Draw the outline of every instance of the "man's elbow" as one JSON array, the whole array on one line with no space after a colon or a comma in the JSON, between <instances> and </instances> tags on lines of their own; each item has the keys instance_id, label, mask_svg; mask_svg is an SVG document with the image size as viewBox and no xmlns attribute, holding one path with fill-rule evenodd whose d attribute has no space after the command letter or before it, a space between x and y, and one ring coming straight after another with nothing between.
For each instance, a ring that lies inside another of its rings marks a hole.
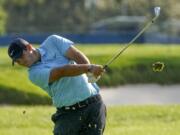
<instances>
[{"instance_id":1,"label":"man's elbow","mask_svg":"<svg viewBox=\"0 0 180 135\"><path fill-rule=\"evenodd\" d=\"M52 69L50 73L49 79L49 83L51 83L58 80L62 77L63 77L63 70L62 69L54 68L56 69Z\"/></svg>"}]
</instances>

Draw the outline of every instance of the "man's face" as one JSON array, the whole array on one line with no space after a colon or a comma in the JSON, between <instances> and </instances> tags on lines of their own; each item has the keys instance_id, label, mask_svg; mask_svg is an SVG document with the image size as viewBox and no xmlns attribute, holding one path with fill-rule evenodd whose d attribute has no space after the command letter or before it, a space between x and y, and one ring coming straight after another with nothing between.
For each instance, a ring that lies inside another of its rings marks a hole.
<instances>
[{"instance_id":1,"label":"man's face","mask_svg":"<svg viewBox=\"0 0 180 135\"><path fill-rule=\"evenodd\" d=\"M23 50L23 53L21 57L15 60L15 62L22 66L29 67L33 64L34 60L32 54L33 56L32 51L33 50L26 49L28 50Z\"/></svg>"}]
</instances>

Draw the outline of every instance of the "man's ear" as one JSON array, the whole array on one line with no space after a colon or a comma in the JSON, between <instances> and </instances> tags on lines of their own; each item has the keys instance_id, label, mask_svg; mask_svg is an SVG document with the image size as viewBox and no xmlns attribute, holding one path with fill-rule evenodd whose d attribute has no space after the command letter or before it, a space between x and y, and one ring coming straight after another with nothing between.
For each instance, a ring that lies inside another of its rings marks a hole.
<instances>
[{"instance_id":1,"label":"man's ear","mask_svg":"<svg viewBox=\"0 0 180 135\"><path fill-rule=\"evenodd\" d=\"M26 45L26 49L29 51L32 51L33 50L33 46L31 44L27 44L29 45Z\"/></svg>"}]
</instances>

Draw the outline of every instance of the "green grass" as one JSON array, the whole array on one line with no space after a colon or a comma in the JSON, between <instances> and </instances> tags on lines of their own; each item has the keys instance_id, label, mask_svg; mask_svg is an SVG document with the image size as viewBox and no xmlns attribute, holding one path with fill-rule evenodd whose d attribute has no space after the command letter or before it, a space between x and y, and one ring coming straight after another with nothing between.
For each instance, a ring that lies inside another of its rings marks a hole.
<instances>
[{"instance_id":1,"label":"green grass","mask_svg":"<svg viewBox=\"0 0 180 135\"><path fill-rule=\"evenodd\" d=\"M0 103L11 104L51 104L51 102L47 94L38 87L34 85L30 82L28 78L27 69L19 66L17 65L13 67L12 65L11 67L11 61L7 54L7 48L0 48L0 69L1 73L0 78Z\"/></svg>"},{"instance_id":2,"label":"green grass","mask_svg":"<svg viewBox=\"0 0 180 135\"><path fill-rule=\"evenodd\" d=\"M126 50L119 58L110 65L110 69L106 72L98 82L99 86L112 86L128 84L145 83L172 84L180 83L180 67L180 45L159 45L155 44L151 45L150 44L146 45L142 45L133 45ZM0 103L11 104L51 104L50 100L45 92L44 92L38 87L34 85L29 81L26 69L17 65L14 67L11 66L11 62L7 54L7 48L0 48L0 69L1 73L0 78ZM77 48L78 48L87 55L92 63L104 65L118 50L122 49L123 46L113 45L105 45L107 46L99 45L78 45ZM165 68L163 72L158 73L152 72L152 63L157 61L161 61L165 63Z\"/></svg>"},{"instance_id":3,"label":"green grass","mask_svg":"<svg viewBox=\"0 0 180 135\"><path fill-rule=\"evenodd\" d=\"M130 47L119 57L119 58L110 65L110 70L103 77L99 82L100 85L111 86L113 86L123 84L127 84L132 83L130 84L141 83L149 83L168 84L172 84L179 83L180 79L177 78L180 74L179 70L180 66L180 55L179 50L180 52L180 46L176 45L134 45ZM102 64L104 65L112 56L120 50L122 49L122 45L121 47L114 45L113 47L112 45L106 46L102 46L98 45L100 46L80 46L80 48L90 59L93 63ZM157 61L161 61L165 63L165 68L163 72L157 73L153 72L152 67L152 63L157 62Z\"/></svg>"},{"instance_id":4,"label":"green grass","mask_svg":"<svg viewBox=\"0 0 180 135\"><path fill-rule=\"evenodd\" d=\"M179 135L180 131L180 105L162 106L151 106L130 106L112 107L108 107L107 123L105 133L105 135ZM22 135L51 135L53 128L53 124L50 117L55 111L55 109L51 107L47 106L30 106L32 107L22 106L19 107L15 106L1 106L0 111L0 135L15 135L13 134ZM27 112L23 114L24 110Z\"/></svg>"}]
</instances>

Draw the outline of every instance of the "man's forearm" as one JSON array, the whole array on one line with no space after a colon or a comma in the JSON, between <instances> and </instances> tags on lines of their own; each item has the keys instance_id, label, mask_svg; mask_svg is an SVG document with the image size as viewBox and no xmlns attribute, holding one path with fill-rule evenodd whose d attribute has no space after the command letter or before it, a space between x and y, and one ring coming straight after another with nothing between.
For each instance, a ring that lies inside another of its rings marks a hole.
<instances>
[{"instance_id":1,"label":"man's forearm","mask_svg":"<svg viewBox=\"0 0 180 135\"><path fill-rule=\"evenodd\" d=\"M91 65L85 64L78 64L76 65L72 64L68 64L70 65L65 65L65 66L52 69L51 74L50 72L49 83L50 83L57 80L62 77L75 76L80 75L84 73L87 73L90 66Z\"/></svg>"}]
</instances>

